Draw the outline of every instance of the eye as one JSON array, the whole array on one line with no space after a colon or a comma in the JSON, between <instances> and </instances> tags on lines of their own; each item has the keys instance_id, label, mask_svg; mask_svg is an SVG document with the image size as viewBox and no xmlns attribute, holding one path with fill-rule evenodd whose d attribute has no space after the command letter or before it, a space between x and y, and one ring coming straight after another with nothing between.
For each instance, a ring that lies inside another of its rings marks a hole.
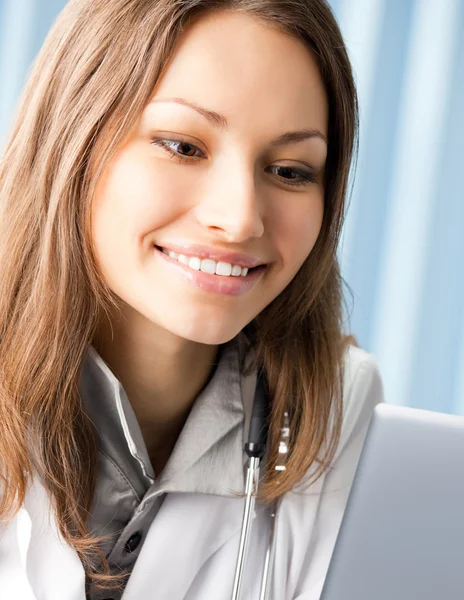
<instances>
[{"instance_id":1,"label":"eye","mask_svg":"<svg viewBox=\"0 0 464 600\"><path fill-rule=\"evenodd\" d=\"M154 138L151 143L164 149L173 157L177 158L181 162L188 162L193 161L201 157L194 154L197 149L202 154L204 153L195 145L189 142L180 140L173 140L161 138ZM311 183L317 183L311 171L294 167L280 165L274 165L265 169L266 171L281 170L284 175L278 175L278 179L285 182L286 185L299 187L307 185ZM173 149L177 146L181 151Z\"/></svg>"},{"instance_id":2,"label":"eye","mask_svg":"<svg viewBox=\"0 0 464 600\"><path fill-rule=\"evenodd\" d=\"M186 162L193 159L200 158L189 153L194 149L201 151L198 147L190 143L190 142L158 138L153 140L151 144L159 146L163 148L169 152L171 156L175 157L182 162ZM172 149L171 145L175 146L176 144L181 150L180 154L178 151ZM182 152L186 152L186 155L182 154Z\"/></svg>"},{"instance_id":3,"label":"eye","mask_svg":"<svg viewBox=\"0 0 464 600\"><path fill-rule=\"evenodd\" d=\"M268 167L265 169L281 170L284 175L278 175L279 178L284 180L286 184L293 186L304 186L310 183L316 183L316 180L313 175L310 171L294 167L284 166L275 165L275 166ZM296 179L294 177L295 175L300 178ZM290 175L292 177L287 177Z\"/></svg>"}]
</instances>

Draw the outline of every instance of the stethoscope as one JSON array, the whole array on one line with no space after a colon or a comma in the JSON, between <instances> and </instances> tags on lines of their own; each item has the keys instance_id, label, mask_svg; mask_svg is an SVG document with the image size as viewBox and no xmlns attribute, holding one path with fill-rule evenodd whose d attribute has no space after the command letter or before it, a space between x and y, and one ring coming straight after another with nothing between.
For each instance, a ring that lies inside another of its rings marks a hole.
<instances>
[{"instance_id":1,"label":"stethoscope","mask_svg":"<svg viewBox=\"0 0 464 600\"><path fill-rule=\"evenodd\" d=\"M270 407L267 386L263 375L259 372L257 382L249 428L248 439L244 446L244 450L248 457L247 473L245 488L245 501L238 554L233 587L232 600L239 600L241 596L244 569L246 564L252 525L252 518L259 481L260 464L266 449L268 429L268 419ZM270 600L270 584L272 571L274 563L275 545L275 526L278 501L271 506L269 536L262 577L259 600ZM288 419L288 413L285 413L285 420L283 428L281 429L282 435L279 447L279 454L286 455L288 448L287 440L289 436ZM279 460L275 470L285 470L285 466Z\"/></svg>"}]
</instances>

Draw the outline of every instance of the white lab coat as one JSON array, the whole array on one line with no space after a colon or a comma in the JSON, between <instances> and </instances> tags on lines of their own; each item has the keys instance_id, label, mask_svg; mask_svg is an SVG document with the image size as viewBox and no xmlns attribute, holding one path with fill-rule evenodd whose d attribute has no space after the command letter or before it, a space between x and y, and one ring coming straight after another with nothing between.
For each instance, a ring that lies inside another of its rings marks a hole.
<instances>
[{"instance_id":1,"label":"white lab coat","mask_svg":"<svg viewBox=\"0 0 464 600\"><path fill-rule=\"evenodd\" d=\"M272 581L272 600L318 600L320 595L372 411L376 404L383 401L383 391L376 361L370 354L352 346L347 353L344 400L344 420L341 440L331 469L309 488L299 486L283 497L276 522L277 543ZM168 493L149 531L123 595L124 600L229 600L234 575L243 509L243 499L202 494ZM85 600L83 568L76 553L60 539L44 487L35 479L23 506L15 519L0 531L0 600ZM268 511L257 504L243 588L243 600L258 600L268 532Z\"/></svg>"}]
</instances>

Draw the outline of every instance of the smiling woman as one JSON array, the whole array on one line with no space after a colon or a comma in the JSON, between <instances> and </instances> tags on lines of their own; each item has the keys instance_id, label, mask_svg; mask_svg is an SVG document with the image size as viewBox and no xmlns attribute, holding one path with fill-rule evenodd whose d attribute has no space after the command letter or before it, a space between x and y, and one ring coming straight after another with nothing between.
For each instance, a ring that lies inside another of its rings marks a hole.
<instances>
[{"instance_id":1,"label":"smiling woman","mask_svg":"<svg viewBox=\"0 0 464 600\"><path fill-rule=\"evenodd\" d=\"M324 0L71 0L45 41L21 101L17 121L0 168L0 272L2 280L0 303L0 476L0 514L9 534L0 538L0 589L24 584L24 597L55 599L149 598L189 600L231 598L245 485L243 440L249 430L253 398L263 377L268 395L266 470L259 484L249 564L243 579L245 597L257 597L271 521L276 541L269 591L271 599L318 599L372 409L383 397L376 361L342 335L342 294L337 255L348 177L357 131L357 98L343 39ZM2 572L2 540L13 539L21 510L30 516L34 534L23 562ZM41 526L50 505L57 533ZM282 430L285 434L286 462L281 465Z\"/></svg>"}]
</instances>

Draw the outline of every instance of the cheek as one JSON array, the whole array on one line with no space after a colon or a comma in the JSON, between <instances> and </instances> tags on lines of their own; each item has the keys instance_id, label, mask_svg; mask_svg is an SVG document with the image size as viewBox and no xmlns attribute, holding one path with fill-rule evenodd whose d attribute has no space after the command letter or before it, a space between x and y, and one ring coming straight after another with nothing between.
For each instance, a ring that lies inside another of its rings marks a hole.
<instances>
[{"instance_id":1,"label":"cheek","mask_svg":"<svg viewBox=\"0 0 464 600\"><path fill-rule=\"evenodd\" d=\"M113 160L99 180L92 204L92 230L95 241L108 243L110 239L120 247L127 241L133 243L134 239L141 243L146 234L171 222L186 210L183 199L188 197L178 181L161 169L143 152L136 148L120 152Z\"/></svg>"},{"instance_id":2,"label":"cheek","mask_svg":"<svg viewBox=\"0 0 464 600\"><path fill-rule=\"evenodd\" d=\"M300 267L310 253L315 244L321 229L323 216L323 190L312 193L311 197L303 199L295 198L295 202L290 202L285 210L274 211L273 236L273 243L278 249L286 270L295 273Z\"/></svg>"}]
</instances>

